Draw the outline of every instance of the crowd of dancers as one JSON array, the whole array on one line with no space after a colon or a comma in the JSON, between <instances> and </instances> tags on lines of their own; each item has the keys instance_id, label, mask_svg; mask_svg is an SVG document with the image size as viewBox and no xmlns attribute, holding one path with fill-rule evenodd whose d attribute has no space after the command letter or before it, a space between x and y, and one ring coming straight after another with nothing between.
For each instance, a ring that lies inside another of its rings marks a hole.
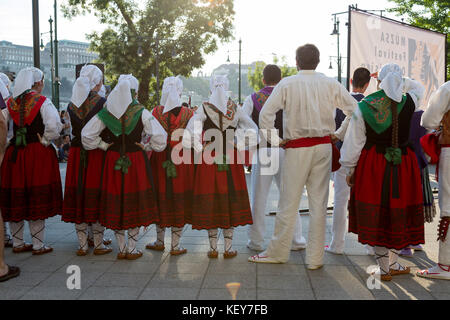
<instances>
[{"instance_id":1,"label":"crowd of dancers","mask_svg":"<svg viewBox=\"0 0 450 320\"><path fill-rule=\"evenodd\" d=\"M314 270L323 267L325 251L343 255L347 230L358 235L358 241L375 255L382 281L389 281L396 275L410 273L410 269L398 263L399 250L424 244L424 223L432 221L435 212L427 168L430 155L439 159L439 203L441 211L439 263L431 269L418 272L418 276L450 279L450 246L446 237L450 220L450 128L449 83L444 84L433 96L425 113L419 109L424 89L418 82L404 77L398 64L386 64L374 75L363 67L354 71L351 94L335 80L315 71L320 61L319 51L313 44L298 47L296 54L298 74L282 79L280 67L267 65L263 73L264 88L248 97L241 107L229 97L227 76L215 76L211 78L210 98L195 110L181 103L183 84L179 77L169 77L163 82L161 104L149 111L137 100L139 81L130 74L120 75L117 84L106 98L102 92L104 75L96 65L84 65L73 87L72 97L67 109L72 129L72 141L67 161L65 187L63 191L57 157L52 141L59 137L62 125L57 109L43 94L44 73L36 68L25 68L18 73L13 85L0 74L0 101L4 106L0 121L5 134L0 137L5 145L7 126L11 129L1 166L0 205L3 220L9 223L13 253L31 252L40 256L54 250L45 243L45 220L60 214L63 222L74 223L79 244L76 256L87 256L92 246L94 255L111 254L110 240L104 239L105 227L114 231L118 246L117 259L136 260L144 254L137 247L140 228L156 224L156 241L145 245L148 250L165 251L165 228L171 228L170 255L180 255L188 253L181 245L183 229L187 224L196 230L207 230L210 246L207 256L213 260L219 257L218 235L221 228L224 239L223 257L230 260L238 254L232 247L234 227L248 226L248 248L260 252L247 260L256 263L287 263L292 250L306 250L307 269ZM279 190L279 203L272 240L264 248L264 219L270 186L274 180ZM333 172L335 193L332 242L325 247L326 221L330 178ZM310 219L307 237L303 237L298 208L305 186L308 193ZM0 263L0 282L19 275L19 268ZM252 165L250 199L243 165L250 160ZM378 91L365 97L365 92L372 77L378 80ZM28 221L32 243L24 243L24 221ZM425 154L419 141L427 133L425 129L435 130L424 145Z\"/></svg>"}]
</instances>

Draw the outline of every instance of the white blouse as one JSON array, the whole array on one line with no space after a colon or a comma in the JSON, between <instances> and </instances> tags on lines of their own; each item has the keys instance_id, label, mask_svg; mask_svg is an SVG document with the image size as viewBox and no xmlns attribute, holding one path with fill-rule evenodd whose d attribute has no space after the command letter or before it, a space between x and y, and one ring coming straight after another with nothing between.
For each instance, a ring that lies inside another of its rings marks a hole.
<instances>
[{"instance_id":1,"label":"white blouse","mask_svg":"<svg viewBox=\"0 0 450 320\"><path fill-rule=\"evenodd\" d=\"M63 125L61 122L59 114L56 108L53 104L50 99L46 98L43 104L40 109L40 113L45 127L44 134L40 142L47 147L51 142L51 141L55 140L60 137L60 133L62 129ZM8 108L2 109L2 111L7 123L10 123L11 117Z\"/></svg>"},{"instance_id":2,"label":"white blouse","mask_svg":"<svg viewBox=\"0 0 450 320\"><path fill-rule=\"evenodd\" d=\"M346 170L347 174L351 174L356 166L363 148L365 145L367 140L365 122L360 108L358 106L355 110L351 119L345 136L343 145L341 149L341 154L340 163ZM419 109L418 100L422 97L417 93L421 91L421 84L416 81L410 80L409 85L405 88L415 104L415 111Z\"/></svg>"},{"instance_id":3,"label":"white blouse","mask_svg":"<svg viewBox=\"0 0 450 320\"><path fill-rule=\"evenodd\" d=\"M141 120L143 124L145 134L150 135L150 141L144 145L145 150L148 151L153 150L157 152L161 152L166 148L168 135L159 122L148 110L144 109L142 113ZM84 127L81 132L82 144L86 150L93 150L98 148L105 151L108 149L109 145L101 139L100 135L106 126L96 114Z\"/></svg>"},{"instance_id":4,"label":"white blouse","mask_svg":"<svg viewBox=\"0 0 450 320\"><path fill-rule=\"evenodd\" d=\"M184 133L182 143L184 148L191 148L193 147L196 152L201 152L203 148L202 140L203 128L204 123L207 117L203 108L208 106L201 106L195 113L188 123ZM253 147L257 145L258 141L257 136L258 128L249 115L244 112L243 108L237 107L236 114L233 123L237 124L237 129L235 133L235 138L237 138L237 148L241 151L245 149L246 147L244 139L240 139L244 136L254 137L254 139L250 139L249 142L248 147ZM212 118L213 123L217 123L216 118Z\"/></svg>"}]
</instances>

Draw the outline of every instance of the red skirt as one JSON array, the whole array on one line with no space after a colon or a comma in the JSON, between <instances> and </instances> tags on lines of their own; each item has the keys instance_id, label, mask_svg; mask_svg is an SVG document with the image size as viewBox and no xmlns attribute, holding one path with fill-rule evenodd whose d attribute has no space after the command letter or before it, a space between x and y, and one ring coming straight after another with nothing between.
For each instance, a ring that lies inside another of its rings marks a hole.
<instances>
[{"instance_id":1,"label":"red skirt","mask_svg":"<svg viewBox=\"0 0 450 320\"><path fill-rule=\"evenodd\" d=\"M393 179L395 171L391 173L390 180L387 180L389 187L383 187L385 172L387 164L384 154L376 152L376 146L369 150L363 149L355 171L355 183L352 189L349 205L349 231L358 235L358 241L363 244L367 244L371 246L377 246L400 250L410 245L424 244L424 223L423 200L420 169L414 152L408 148L406 155L402 155L402 162L398 167L398 198L393 198L392 194L396 188ZM387 199L383 205L382 198Z\"/></svg>"},{"instance_id":2,"label":"red skirt","mask_svg":"<svg viewBox=\"0 0 450 320\"><path fill-rule=\"evenodd\" d=\"M186 224L185 220L185 216L189 215L192 208L192 200L194 185L194 165L191 160L191 164L181 164L176 166L177 178L166 178L166 168L163 168L163 164L167 159L167 151L162 152L153 152L150 160L155 183L156 193L158 200L159 215L160 219L159 226L164 227L182 227Z\"/></svg>"},{"instance_id":3,"label":"red skirt","mask_svg":"<svg viewBox=\"0 0 450 320\"><path fill-rule=\"evenodd\" d=\"M253 223L252 218L243 164L229 164L229 171L218 171L218 167L215 163L210 165L203 163L196 166L192 214L186 218L187 222L192 225L192 228L197 230L218 228L227 229L234 227L247 225Z\"/></svg>"},{"instance_id":4,"label":"red skirt","mask_svg":"<svg viewBox=\"0 0 450 320\"><path fill-rule=\"evenodd\" d=\"M43 220L61 213L62 209L62 188L59 167L55 149L51 146L45 147L38 142L30 143L24 148L17 149L17 156L15 162L12 162L15 146L9 146L6 151L4 159L1 166L0 201L0 205L4 221L12 222Z\"/></svg>"},{"instance_id":5,"label":"red skirt","mask_svg":"<svg viewBox=\"0 0 450 320\"><path fill-rule=\"evenodd\" d=\"M94 223L98 221L99 217L99 206L100 194L101 174L105 153L99 149L87 151L87 168L82 169L80 177L80 157L81 151L80 147L72 147L69 152L65 184L62 220L66 222L77 223Z\"/></svg>"},{"instance_id":6,"label":"red skirt","mask_svg":"<svg viewBox=\"0 0 450 320\"><path fill-rule=\"evenodd\" d=\"M103 178L101 184L99 211L99 222L105 227L114 230L124 230L148 225L159 222L159 218L156 198L152 187L151 170L146 154L142 151L126 153L132 163L128 169L128 173L124 174L120 171L114 169L116 162L120 157L120 153L113 151L107 151L103 169ZM97 171L101 172L103 168L99 167Z\"/></svg>"}]
</instances>

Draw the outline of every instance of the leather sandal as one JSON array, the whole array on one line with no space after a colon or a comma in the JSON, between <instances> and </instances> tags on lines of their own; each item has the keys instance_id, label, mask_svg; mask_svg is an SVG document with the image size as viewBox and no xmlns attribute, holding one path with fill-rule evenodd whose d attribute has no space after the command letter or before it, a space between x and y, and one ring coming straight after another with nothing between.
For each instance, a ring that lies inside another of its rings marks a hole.
<instances>
[{"instance_id":1,"label":"leather sandal","mask_svg":"<svg viewBox=\"0 0 450 320\"><path fill-rule=\"evenodd\" d=\"M392 281L392 275L388 274L384 274L386 275L380 275L380 277L381 281L385 281L386 282Z\"/></svg>"},{"instance_id":2,"label":"leather sandal","mask_svg":"<svg viewBox=\"0 0 450 320\"><path fill-rule=\"evenodd\" d=\"M76 253L77 256L86 256L88 254L88 250L78 249Z\"/></svg>"},{"instance_id":3,"label":"leather sandal","mask_svg":"<svg viewBox=\"0 0 450 320\"><path fill-rule=\"evenodd\" d=\"M183 248L180 248L176 250L171 250L169 255L176 256L182 255L187 253L187 249Z\"/></svg>"},{"instance_id":4,"label":"leather sandal","mask_svg":"<svg viewBox=\"0 0 450 320\"><path fill-rule=\"evenodd\" d=\"M32 255L41 255L49 253L53 251L53 248L44 246L43 248L42 246L42 248L38 250L34 250L32 251Z\"/></svg>"},{"instance_id":5,"label":"leather sandal","mask_svg":"<svg viewBox=\"0 0 450 320\"><path fill-rule=\"evenodd\" d=\"M143 256L143 252L139 250L138 249L136 253L127 253L126 255L126 259L129 260L136 260L142 257Z\"/></svg>"},{"instance_id":6,"label":"leather sandal","mask_svg":"<svg viewBox=\"0 0 450 320\"><path fill-rule=\"evenodd\" d=\"M165 246L164 245L160 245L156 244L156 241L155 243L146 245L146 249L156 251L163 251L165 250Z\"/></svg>"},{"instance_id":7,"label":"leather sandal","mask_svg":"<svg viewBox=\"0 0 450 320\"><path fill-rule=\"evenodd\" d=\"M12 252L15 253L21 253L33 251L33 245L31 244L24 244L23 246L19 247L13 247Z\"/></svg>"},{"instance_id":8,"label":"leather sandal","mask_svg":"<svg viewBox=\"0 0 450 320\"><path fill-rule=\"evenodd\" d=\"M410 274L410 267L402 267L401 265L402 270L400 270L390 269L390 272L391 276L402 275Z\"/></svg>"},{"instance_id":9,"label":"leather sandal","mask_svg":"<svg viewBox=\"0 0 450 320\"><path fill-rule=\"evenodd\" d=\"M123 260L127 258L127 254L124 252L125 253L120 252L119 254L118 252L117 259L119 260Z\"/></svg>"},{"instance_id":10,"label":"leather sandal","mask_svg":"<svg viewBox=\"0 0 450 320\"><path fill-rule=\"evenodd\" d=\"M238 251L225 251L223 254L224 259L231 259L236 257L238 253L236 252Z\"/></svg>"},{"instance_id":11,"label":"leather sandal","mask_svg":"<svg viewBox=\"0 0 450 320\"><path fill-rule=\"evenodd\" d=\"M106 248L99 248L94 250L93 254L96 255L104 255L112 252L112 249L108 247L104 247Z\"/></svg>"},{"instance_id":12,"label":"leather sandal","mask_svg":"<svg viewBox=\"0 0 450 320\"><path fill-rule=\"evenodd\" d=\"M208 250L207 256L211 259L217 259L218 257L218 251L214 250L210 250L209 252Z\"/></svg>"},{"instance_id":13,"label":"leather sandal","mask_svg":"<svg viewBox=\"0 0 450 320\"><path fill-rule=\"evenodd\" d=\"M15 266L11 266L7 265L8 269L8 273L0 277L0 282L4 282L16 277L20 275L20 268Z\"/></svg>"}]
</instances>

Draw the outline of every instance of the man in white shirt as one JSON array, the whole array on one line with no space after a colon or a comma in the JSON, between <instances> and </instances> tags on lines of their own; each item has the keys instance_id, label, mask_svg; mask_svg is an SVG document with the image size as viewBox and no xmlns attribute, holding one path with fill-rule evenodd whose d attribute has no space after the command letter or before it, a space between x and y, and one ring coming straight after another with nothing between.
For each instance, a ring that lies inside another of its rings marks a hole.
<instances>
[{"instance_id":1,"label":"man in white shirt","mask_svg":"<svg viewBox=\"0 0 450 320\"><path fill-rule=\"evenodd\" d=\"M273 145L282 145L286 150L282 173L281 198L281 211L276 217L274 236L266 251L260 254L249 258L250 262L267 263L283 263L288 262L299 204L304 186L307 188L310 212L309 234L306 252L306 262L308 269L313 270L323 267L327 207L332 160L332 136L335 132L336 126L334 116L336 107L340 108L348 117L358 105L356 101L339 82L315 71L320 61L320 52L314 45L308 44L297 49L296 58L299 71L297 75L286 78L279 83L266 103L260 115L260 128L268 130L262 134L274 129L275 114L280 110L284 111L284 141L272 132L268 138L269 142Z\"/></svg>"},{"instance_id":2,"label":"man in white shirt","mask_svg":"<svg viewBox=\"0 0 450 320\"><path fill-rule=\"evenodd\" d=\"M422 126L428 129L442 129L439 140L441 151L439 162L439 204L441 216L441 221L439 227L439 263L431 268L426 270L419 271L417 275L421 277L450 280L450 235L448 231L450 224L450 80L440 87L433 95L430 100L429 105L426 111L422 116Z\"/></svg>"},{"instance_id":3,"label":"man in white shirt","mask_svg":"<svg viewBox=\"0 0 450 320\"><path fill-rule=\"evenodd\" d=\"M273 148L263 140L258 150L253 156L251 178L251 203L253 223L248 229L248 239L247 247L253 250L259 251L263 251L265 227L264 219L268 196L272 182L274 179L279 191L281 182L281 168L284 158L284 149L277 147ZM243 109L252 119L258 125L259 123L259 116L261 111L274 88L281 81L282 75L281 69L277 66L268 64L263 71L263 82L265 86L263 89L248 96L243 105ZM294 236L292 250L301 250L306 248L306 241L302 235L301 219L298 215ZM283 133L282 122L283 122L282 109L276 114L275 127L281 137Z\"/></svg>"}]
</instances>

